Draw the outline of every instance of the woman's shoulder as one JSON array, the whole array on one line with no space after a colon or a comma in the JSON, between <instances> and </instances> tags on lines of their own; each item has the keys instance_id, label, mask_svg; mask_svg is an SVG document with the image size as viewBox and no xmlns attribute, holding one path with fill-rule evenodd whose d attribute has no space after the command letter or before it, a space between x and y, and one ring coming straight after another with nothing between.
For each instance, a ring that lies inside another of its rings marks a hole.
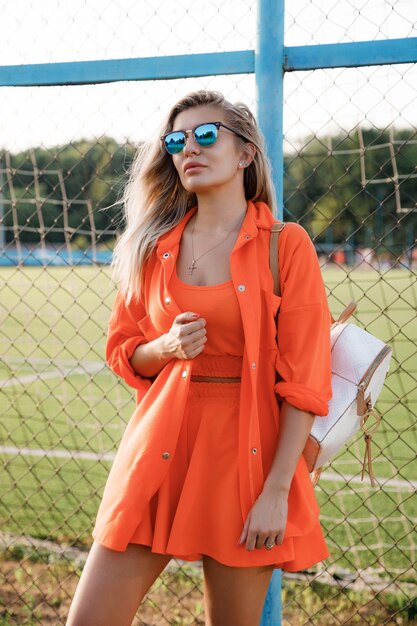
<instances>
[{"instance_id":1,"label":"woman's shoulder","mask_svg":"<svg viewBox=\"0 0 417 626\"><path fill-rule=\"evenodd\" d=\"M292 249L305 248L310 248L313 244L311 237L305 228L296 222L284 222L285 225L280 234L279 241L280 248L283 247Z\"/></svg>"}]
</instances>

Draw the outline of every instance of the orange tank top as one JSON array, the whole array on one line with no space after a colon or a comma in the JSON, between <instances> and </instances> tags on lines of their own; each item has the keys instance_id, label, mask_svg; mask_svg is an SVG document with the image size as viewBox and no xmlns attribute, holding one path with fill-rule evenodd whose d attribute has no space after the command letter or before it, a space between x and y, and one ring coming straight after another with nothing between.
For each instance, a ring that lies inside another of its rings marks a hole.
<instances>
[{"instance_id":1,"label":"orange tank top","mask_svg":"<svg viewBox=\"0 0 417 626\"><path fill-rule=\"evenodd\" d=\"M180 280L174 268L170 284L170 291L175 301L182 312L189 311L199 313L206 321L207 341L204 348L204 354L242 356L244 348L244 334L240 310L232 280L219 284L207 286L198 286L187 284Z\"/></svg>"}]
</instances>

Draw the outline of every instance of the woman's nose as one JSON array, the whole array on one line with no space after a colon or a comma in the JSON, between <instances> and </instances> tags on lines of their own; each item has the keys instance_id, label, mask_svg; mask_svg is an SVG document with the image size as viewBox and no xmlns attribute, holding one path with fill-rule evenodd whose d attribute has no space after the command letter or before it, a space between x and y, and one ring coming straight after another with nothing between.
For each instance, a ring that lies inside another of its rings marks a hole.
<instances>
[{"instance_id":1,"label":"woman's nose","mask_svg":"<svg viewBox=\"0 0 417 626\"><path fill-rule=\"evenodd\" d=\"M195 140L194 135L192 131L186 131L186 137L185 144L183 150L184 154L198 153L200 147L197 141Z\"/></svg>"}]
</instances>

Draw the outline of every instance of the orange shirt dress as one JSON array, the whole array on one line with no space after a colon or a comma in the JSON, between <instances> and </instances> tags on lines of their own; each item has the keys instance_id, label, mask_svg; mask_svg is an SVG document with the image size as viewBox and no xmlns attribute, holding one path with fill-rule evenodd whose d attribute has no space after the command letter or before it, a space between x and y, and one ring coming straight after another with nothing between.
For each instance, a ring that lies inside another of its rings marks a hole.
<instances>
[{"instance_id":1,"label":"orange shirt dress","mask_svg":"<svg viewBox=\"0 0 417 626\"><path fill-rule=\"evenodd\" d=\"M150 546L153 552L192 561L207 555L228 566L245 567L272 564L287 571L298 571L307 568L329 556L319 519L319 509L304 459L300 459L288 496L289 514L283 543L270 550L248 550L238 543L245 520L242 510L242 465L239 454L245 432L242 428L242 396L250 385L244 379L247 345L239 297L242 292L242 282L236 287L235 278L213 286L192 286L180 280L176 273L175 256L163 294L170 293L163 299L154 295L147 309L131 310L131 338L125 328L127 311L119 294L110 324L109 365L139 390L142 383L129 369L128 359L139 342L134 327L138 323L149 339L156 334L154 324L164 325L155 315L151 324L152 310L162 300L176 311L196 311L206 320L207 340L203 353L188 362L194 374L228 377L242 376L242 381L229 383L191 381L184 361L173 360L159 376L160 386L147 405L150 389L138 405L139 416L125 432L99 511L93 535L101 544L122 551L129 542ZM267 366L270 394L260 393L258 400L259 410L256 428L257 443L247 451L253 459L262 452L261 471L265 479L275 453L279 420L274 388L276 358L274 350L263 344L261 350ZM314 361L322 379L322 387L305 378L302 383L291 381L289 374L280 383L283 397L294 398L294 404L305 410L324 409L330 394L330 348L322 359L315 346ZM158 489L151 488L158 465L151 465L155 443L148 443L159 428L159 439L163 438L163 426L157 422L166 409L164 394L168 394L175 376L177 388L173 390L165 423L168 430L179 419L170 453L162 453L165 459L169 456L169 466L158 481ZM285 354L284 340L280 368L285 377L285 367L294 367L289 358L298 358L295 352ZM330 317L326 312L317 331L324 337L328 334ZM306 349L306 340L292 338L301 355ZM139 447L144 469L136 471L135 455ZM269 228L273 221L262 205L261 216ZM287 268L280 263L284 295ZM247 220L254 217L255 205L249 202ZM178 241L190 214L177 227ZM280 255L286 246L284 230L280 237ZM167 252L161 252L161 261L171 261ZM135 430L141 429L143 434L135 440ZM183 392L180 384L186 382L189 387ZM310 408L303 407L308 395ZM267 263L268 247L263 243ZM267 242L270 236L261 231ZM284 309L283 330L286 323ZM296 231L293 240L301 234ZM327 303L319 305L326 310Z\"/></svg>"}]
</instances>

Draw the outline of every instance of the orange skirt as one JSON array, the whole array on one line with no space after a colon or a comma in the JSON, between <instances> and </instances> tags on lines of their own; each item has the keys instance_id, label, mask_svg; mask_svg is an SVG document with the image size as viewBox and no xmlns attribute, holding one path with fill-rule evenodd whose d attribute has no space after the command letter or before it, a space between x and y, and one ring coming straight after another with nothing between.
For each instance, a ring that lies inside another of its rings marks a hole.
<instances>
[{"instance_id":1,"label":"orange skirt","mask_svg":"<svg viewBox=\"0 0 417 626\"><path fill-rule=\"evenodd\" d=\"M153 552L170 555L186 561L196 561L207 555L228 566L243 567L272 564L287 571L298 571L307 568L329 556L319 521L307 535L284 538L283 543L269 551L265 549L248 551L245 546L238 543L245 522L242 518L239 496L238 475L238 428L240 383L195 382L191 381L188 401L177 445L169 472L159 489L151 500L141 522L137 527L130 542L150 546ZM212 376L241 376L242 357L227 356L215 357L195 358L193 374Z\"/></svg>"}]
</instances>

